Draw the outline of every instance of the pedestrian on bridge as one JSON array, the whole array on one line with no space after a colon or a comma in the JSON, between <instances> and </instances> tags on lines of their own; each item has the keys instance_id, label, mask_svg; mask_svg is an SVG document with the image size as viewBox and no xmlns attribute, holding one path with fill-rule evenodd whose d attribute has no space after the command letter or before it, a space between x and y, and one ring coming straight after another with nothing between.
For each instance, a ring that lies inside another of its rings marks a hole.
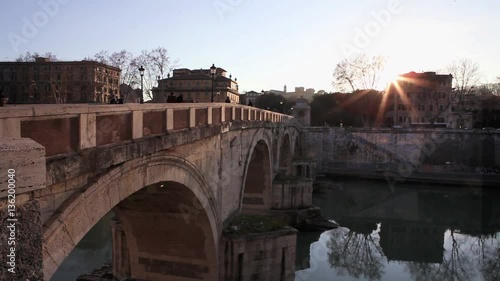
<instances>
[{"instance_id":1,"label":"pedestrian on bridge","mask_svg":"<svg viewBox=\"0 0 500 281\"><path fill-rule=\"evenodd\" d=\"M176 97L175 97L173 92L171 92L167 99L167 103L175 103L176 101Z\"/></svg>"}]
</instances>

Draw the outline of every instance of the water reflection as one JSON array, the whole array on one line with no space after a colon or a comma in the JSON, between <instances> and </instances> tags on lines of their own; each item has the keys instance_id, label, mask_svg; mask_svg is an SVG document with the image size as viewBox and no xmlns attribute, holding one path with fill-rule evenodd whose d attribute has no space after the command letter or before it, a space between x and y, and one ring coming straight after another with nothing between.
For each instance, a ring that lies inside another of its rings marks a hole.
<instances>
[{"instance_id":1,"label":"water reflection","mask_svg":"<svg viewBox=\"0 0 500 281\"><path fill-rule=\"evenodd\" d=\"M444 187L423 185L398 187L394 190L389 189L385 183L379 182L345 180L341 182L337 181L331 189L315 196L315 204L320 206L326 216L339 222L342 227L322 234L318 242L314 243L314 247L324 247L328 257L325 261L310 256L311 264L309 268L297 271L297 280L434 280L500 280L500 191L454 187Z\"/></svg>"},{"instance_id":2,"label":"water reflection","mask_svg":"<svg viewBox=\"0 0 500 281\"><path fill-rule=\"evenodd\" d=\"M382 250L379 244L379 238L377 234L378 230L371 233L358 233L346 228L342 228L331 233L330 240L325 244L329 250L328 259L331 266L337 268L338 275L348 275L357 278L362 277L369 280L380 280L383 274L383 255Z\"/></svg>"},{"instance_id":3,"label":"water reflection","mask_svg":"<svg viewBox=\"0 0 500 281\"><path fill-rule=\"evenodd\" d=\"M112 246L110 221L114 214L113 212L109 212L85 235L75 248L60 266L51 279L51 281L65 281L76 280L78 276L92 272L93 270L101 267L107 261L111 260L112 252Z\"/></svg>"}]
</instances>

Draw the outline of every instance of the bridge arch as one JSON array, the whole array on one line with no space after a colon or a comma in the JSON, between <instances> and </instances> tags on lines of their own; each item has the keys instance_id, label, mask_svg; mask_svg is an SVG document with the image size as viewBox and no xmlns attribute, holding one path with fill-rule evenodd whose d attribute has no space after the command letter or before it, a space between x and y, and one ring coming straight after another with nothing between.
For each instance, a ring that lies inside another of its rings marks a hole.
<instances>
[{"instance_id":1,"label":"bridge arch","mask_svg":"<svg viewBox=\"0 0 500 281\"><path fill-rule=\"evenodd\" d=\"M267 132L263 132L263 130L259 130L254 136L248 151L245 166L240 198L240 208L242 212L270 209L272 196L272 181L273 175L272 152L271 148L273 142L272 135Z\"/></svg>"},{"instance_id":2,"label":"bridge arch","mask_svg":"<svg viewBox=\"0 0 500 281\"><path fill-rule=\"evenodd\" d=\"M146 158L134 159L110 170L88 186L84 192L76 194L65 202L60 212L53 216L46 224L43 234L44 239L43 248L44 278L48 281L60 265L89 230L105 215L114 208L118 206L117 217L123 219L123 229L130 232L135 226L130 219L125 219L124 210L133 205L133 201L126 198L141 198L148 189L157 188L163 184L169 184L177 191L184 189L184 194L193 194L185 198L190 199L192 204L184 204L181 211L183 218L199 214L208 222L204 228L209 230L211 237L212 252L209 258L215 262L208 269L215 274L211 278L217 278L218 238L221 232L220 216L217 209L214 195L202 175L193 164L182 158L169 156L164 153L160 153Z\"/></svg>"}]
</instances>

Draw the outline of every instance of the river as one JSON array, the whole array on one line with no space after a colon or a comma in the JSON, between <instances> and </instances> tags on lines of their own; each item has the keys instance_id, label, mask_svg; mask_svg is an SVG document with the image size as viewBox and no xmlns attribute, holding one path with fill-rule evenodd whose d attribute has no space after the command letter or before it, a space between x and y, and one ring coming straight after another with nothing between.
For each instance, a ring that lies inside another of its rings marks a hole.
<instances>
[{"instance_id":1,"label":"river","mask_svg":"<svg viewBox=\"0 0 500 281\"><path fill-rule=\"evenodd\" d=\"M313 195L314 204L320 207L324 216L340 224L339 228L323 232L300 232L297 238L297 268L295 281L352 280L386 281L425 280L496 281L500 280L500 188L496 191L476 188L422 184L400 184L391 188L386 182L339 178L323 181L321 189ZM92 228L64 262L51 280L56 281L76 280L77 276L90 272L111 259L111 250L110 213Z\"/></svg>"},{"instance_id":2,"label":"river","mask_svg":"<svg viewBox=\"0 0 500 281\"><path fill-rule=\"evenodd\" d=\"M320 207L325 217L335 220L341 227L320 233L302 233L298 235L297 269L295 281L312 280L316 281L331 280L374 280L395 281L416 280L445 280L496 281L500 280L500 190L494 191L468 187L444 186L425 184L402 184L391 188L386 182L362 180L337 179L328 181L321 190L314 195L314 204Z\"/></svg>"}]
</instances>

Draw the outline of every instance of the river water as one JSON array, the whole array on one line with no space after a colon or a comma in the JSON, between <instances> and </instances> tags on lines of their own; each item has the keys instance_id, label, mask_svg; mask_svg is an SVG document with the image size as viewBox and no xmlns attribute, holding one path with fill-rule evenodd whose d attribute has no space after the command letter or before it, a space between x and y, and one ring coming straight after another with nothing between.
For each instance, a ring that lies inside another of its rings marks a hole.
<instances>
[{"instance_id":1,"label":"river water","mask_svg":"<svg viewBox=\"0 0 500 281\"><path fill-rule=\"evenodd\" d=\"M321 207L322 212L327 218L335 220L341 227L325 232L298 234L296 281L309 280L319 281L328 280L379 280L390 281L477 280L500 281L500 188L496 191L449 186L402 184L391 188L386 182L362 180L332 179L321 185L326 186L314 195L314 204Z\"/></svg>"},{"instance_id":2,"label":"river water","mask_svg":"<svg viewBox=\"0 0 500 281\"><path fill-rule=\"evenodd\" d=\"M295 281L351 280L418 281L458 280L463 281L469 280L500 281L500 188L497 191L450 186L403 184L392 187L385 182L338 178L323 181L320 190L314 194L314 204L320 207L324 216L337 222L342 227L324 232L300 232L297 238L297 269ZM83 239L62 265L51 280L56 281L76 280L77 276L90 272L111 259L112 250L110 227L111 212L99 222Z\"/></svg>"}]
</instances>

